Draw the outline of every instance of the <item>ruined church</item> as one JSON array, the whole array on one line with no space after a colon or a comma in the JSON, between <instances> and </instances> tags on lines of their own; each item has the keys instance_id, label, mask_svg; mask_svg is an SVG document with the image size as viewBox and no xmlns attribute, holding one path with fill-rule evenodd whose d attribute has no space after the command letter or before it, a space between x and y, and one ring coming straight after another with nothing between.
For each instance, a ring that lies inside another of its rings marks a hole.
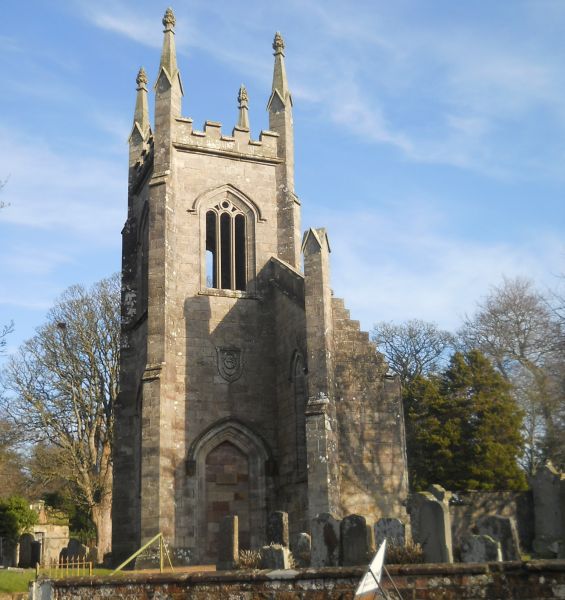
<instances>
[{"instance_id":1,"label":"ruined church","mask_svg":"<svg viewBox=\"0 0 565 600\"><path fill-rule=\"evenodd\" d=\"M216 561L220 520L226 515L238 514L240 547L257 548L265 543L267 515L274 510L288 511L291 539L300 532L308 532L310 520L318 513L361 514L370 519L402 516L408 489L404 428L399 381L389 376L382 356L330 288L330 241L324 228L310 229L302 235L300 223L301 202L295 191L292 98L285 68L285 44L280 34L275 34L272 90L266 94L269 128L254 138L250 131L247 91L239 89L237 123L229 135L217 121L206 121L201 131L182 113L183 81L176 61L174 13L169 8L164 17L164 42L154 90L155 114L151 125L148 108L148 79L142 68L137 77L137 96L129 147L128 215L123 229L122 280L122 339L119 398L116 409L113 502L113 561L123 560L160 531L179 556L194 562ZM192 94L206 94L191 84Z\"/></svg>"}]
</instances>

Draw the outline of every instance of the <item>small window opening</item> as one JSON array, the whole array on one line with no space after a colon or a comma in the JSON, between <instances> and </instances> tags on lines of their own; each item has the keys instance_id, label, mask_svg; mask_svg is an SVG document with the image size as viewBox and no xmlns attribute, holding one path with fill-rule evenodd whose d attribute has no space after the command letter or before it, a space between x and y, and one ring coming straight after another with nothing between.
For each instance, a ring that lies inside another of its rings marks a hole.
<instances>
[{"instance_id":1,"label":"small window opening","mask_svg":"<svg viewBox=\"0 0 565 600\"><path fill-rule=\"evenodd\" d=\"M245 254L245 245L246 241L245 228L245 220L243 215L236 215L235 220L235 286L237 290L245 290L246 274L245 263L246 265Z\"/></svg>"},{"instance_id":2,"label":"small window opening","mask_svg":"<svg viewBox=\"0 0 565 600\"><path fill-rule=\"evenodd\" d=\"M206 285L209 287L218 288L217 273L217 216L215 212L209 211L206 215L206 254L205 258L206 262Z\"/></svg>"},{"instance_id":3,"label":"small window opening","mask_svg":"<svg viewBox=\"0 0 565 600\"><path fill-rule=\"evenodd\" d=\"M231 224L231 218L227 213L223 213L220 218L220 228L221 268L221 289L232 289L231 266L232 247Z\"/></svg>"}]
</instances>

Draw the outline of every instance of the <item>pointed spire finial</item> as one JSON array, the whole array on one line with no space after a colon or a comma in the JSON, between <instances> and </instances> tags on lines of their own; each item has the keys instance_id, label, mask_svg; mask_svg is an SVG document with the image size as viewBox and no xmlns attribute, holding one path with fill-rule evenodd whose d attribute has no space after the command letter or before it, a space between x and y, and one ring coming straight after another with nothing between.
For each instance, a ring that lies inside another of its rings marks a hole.
<instances>
[{"instance_id":1,"label":"pointed spire finial","mask_svg":"<svg viewBox=\"0 0 565 600\"><path fill-rule=\"evenodd\" d=\"M288 87L285 64L285 55L284 51L285 45L284 41L280 32L276 32L272 46L274 50L274 65L272 89L272 93L267 106L268 110L271 110L276 95L280 100L275 102L276 107L281 103L285 106L288 100L292 103Z\"/></svg>"},{"instance_id":2,"label":"pointed spire finial","mask_svg":"<svg viewBox=\"0 0 565 600\"><path fill-rule=\"evenodd\" d=\"M171 7L168 7L163 18L162 22L164 26L166 31L174 29L176 22L175 16Z\"/></svg>"},{"instance_id":3,"label":"pointed spire finial","mask_svg":"<svg viewBox=\"0 0 565 600\"><path fill-rule=\"evenodd\" d=\"M248 94L245 86L241 84L238 95L239 111L239 116L237 126L239 128L249 130L248 103Z\"/></svg>"},{"instance_id":4,"label":"pointed spire finial","mask_svg":"<svg viewBox=\"0 0 565 600\"><path fill-rule=\"evenodd\" d=\"M285 46L284 41L280 32L276 32L273 43L273 50L275 51L275 55L280 54L284 55L284 50Z\"/></svg>"},{"instance_id":5,"label":"pointed spire finial","mask_svg":"<svg viewBox=\"0 0 565 600\"><path fill-rule=\"evenodd\" d=\"M246 107L248 106L248 94L246 88L244 84L241 84L238 95L239 108Z\"/></svg>"},{"instance_id":6,"label":"pointed spire finial","mask_svg":"<svg viewBox=\"0 0 565 600\"><path fill-rule=\"evenodd\" d=\"M138 86L137 90L142 89L144 89L147 83L148 83L148 79L145 71L143 67L144 66L140 67L140 68L136 78L136 82Z\"/></svg>"},{"instance_id":7,"label":"pointed spire finial","mask_svg":"<svg viewBox=\"0 0 565 600\"><path fill-rule=\"evenodd\" d=\"M146 140L150 132L150 127L148 106L147 89L146 85L148 81L146 73L143 67L140 68L136 77L137 88L137 92L133 123L133 128L129 140L135 145L139 145L139 138L133 135L137 132L142 140Z\"/></svg>"}]
</instances>

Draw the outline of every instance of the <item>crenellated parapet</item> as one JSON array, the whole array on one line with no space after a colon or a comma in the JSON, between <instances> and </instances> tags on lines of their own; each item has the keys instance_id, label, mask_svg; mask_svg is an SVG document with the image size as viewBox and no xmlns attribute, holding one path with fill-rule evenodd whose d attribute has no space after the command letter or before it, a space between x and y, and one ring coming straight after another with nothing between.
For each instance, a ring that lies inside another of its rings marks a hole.
<instances>
[{"instance_id":1,"label":"crenellated parapet","mask_svg":"<svg viewBox=\"0 0 565 600\"><path fill-rule=\"evenodd\" d=\"M252 140L249 129L235 126L230 136L223 133L221 123L214 121L206 121L202 130L194 130L192 118L177 118L173 138L173 146L178 150L183 151L205 153L234 157L243 160L256 160L277 163L281 160L278 155L278 142L279 134L271 131L261 131L259 140Z\"/></svg>"}]
</instances>

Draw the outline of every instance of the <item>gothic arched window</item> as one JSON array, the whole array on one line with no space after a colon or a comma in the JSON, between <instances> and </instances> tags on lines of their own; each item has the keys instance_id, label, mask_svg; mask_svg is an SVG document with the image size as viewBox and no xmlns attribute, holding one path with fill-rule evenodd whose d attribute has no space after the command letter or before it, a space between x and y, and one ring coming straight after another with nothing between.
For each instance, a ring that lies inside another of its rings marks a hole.
<instances>
[{"instance_id":1,"label":"gothic arched window","mask_svg":"<svg viewBox=\"0 0 565 600\"><path fill-rule=\"evenodd\" d=\"M244 213L228 199L225 198L206 212L206 241L205 245L206 281L206 287L245 291L247 280L246 239L246 221Z\"/></svg>"}]
</instances>

